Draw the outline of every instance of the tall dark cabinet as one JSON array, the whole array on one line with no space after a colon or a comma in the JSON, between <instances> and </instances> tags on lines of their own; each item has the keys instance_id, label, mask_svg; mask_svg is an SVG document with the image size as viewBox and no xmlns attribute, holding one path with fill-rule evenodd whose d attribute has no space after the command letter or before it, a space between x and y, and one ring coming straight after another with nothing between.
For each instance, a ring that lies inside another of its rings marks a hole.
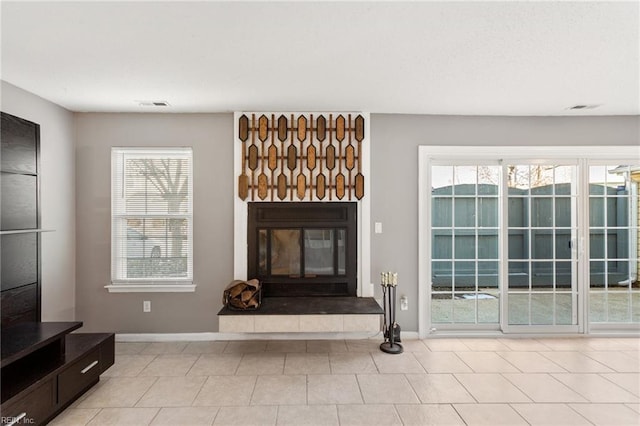
<instances>
[{"instance_id":1,"label":"tall dark cabinet","mask_svg":"<svg viewBox=\"0 0 640 426\"><path fill-rule=\"evenodd\" d=\"M1 190L0 211L0 232L1 320L2 327L29 321L40 321L41 306L40 263L40 181L39 176L40 128L38 124L1 112L0 186Z\"/></svg>"},{"instance_id":2,"label":"tall dark cabinet","mask_svg":"<svg viewBox=\"0 0 640 426\"><path fill-rule=\"evenodd\" d=\"M91 387L98 382L101 374L114 364L114 333L78 333L74 331L82 327L82 322L41 322L40 199L40 128L38 124L1 112L0 166L0 259L1 294L0 367L0 426L45 425Z\"/></svg>"}]
</instances>

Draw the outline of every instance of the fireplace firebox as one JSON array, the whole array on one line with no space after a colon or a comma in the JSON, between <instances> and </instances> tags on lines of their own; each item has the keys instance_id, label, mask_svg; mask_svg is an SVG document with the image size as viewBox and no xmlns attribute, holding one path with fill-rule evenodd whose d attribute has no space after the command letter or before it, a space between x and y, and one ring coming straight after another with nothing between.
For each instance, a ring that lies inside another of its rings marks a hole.
<instances>
[{"instance_id":1,"label":"fireplace firebox","mask_svg":"<svg viewBox=\"0 0 640 426\"><path fill-rule=\"evenodd\" d=\"M357 282L357 202L249 202L248 206L247 251L248 278L257 278L263 284L263 297L304 296L356 296Z\"/></svg>"}]
</instances>

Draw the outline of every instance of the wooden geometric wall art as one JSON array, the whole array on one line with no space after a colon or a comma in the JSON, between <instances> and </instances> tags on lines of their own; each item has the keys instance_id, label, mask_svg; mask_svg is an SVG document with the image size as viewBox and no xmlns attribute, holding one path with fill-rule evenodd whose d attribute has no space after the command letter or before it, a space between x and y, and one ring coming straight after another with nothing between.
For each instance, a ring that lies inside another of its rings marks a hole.
<instances>
[{"instance_id":1,"label":"wooden geometric wall art","mask_svg":"<svg viewBox=\"0 0 640 426\"><path fill-rule=\"evenodd\" d=\"M364 198L364 177L362 173L362 144L365 139L365 120L363 116L348 113L340 114L262 114L258 117L253 113L241 115L238 120L238 138L242 144L241 173L238 179L238 196L243 200L297 201L308 199L329 200L360 199Z\"/></svg>"}]
</instances>

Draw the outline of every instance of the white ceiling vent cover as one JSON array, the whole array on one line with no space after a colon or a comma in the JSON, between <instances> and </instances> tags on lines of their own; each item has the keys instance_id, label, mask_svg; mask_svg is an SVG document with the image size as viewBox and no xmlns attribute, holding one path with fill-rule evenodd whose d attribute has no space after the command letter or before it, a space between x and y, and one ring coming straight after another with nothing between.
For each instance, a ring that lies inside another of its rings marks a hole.
<instances>
[{"instance_id":1,"label":"white ceiling vent cover","mask_svg":"<svg viewBox=\"0 0 640 426\"><path fill-rule=\"evenodd\" d=\"M166 101L161 101L137 100L139 101L135 101L139 106L148 107L167 107L171 105Z\"/></svg>"},{"instance_id":2,"label":"white ceiling vent cover","mask_svg":"<svg viewBox=\"0 0 640 426\"><path fill-rule=\"evenodd\" d=\"M573 110L587 110L594 109L602 105L599 104L577 104L566 109Z\"/></svg>"}]
</instances>

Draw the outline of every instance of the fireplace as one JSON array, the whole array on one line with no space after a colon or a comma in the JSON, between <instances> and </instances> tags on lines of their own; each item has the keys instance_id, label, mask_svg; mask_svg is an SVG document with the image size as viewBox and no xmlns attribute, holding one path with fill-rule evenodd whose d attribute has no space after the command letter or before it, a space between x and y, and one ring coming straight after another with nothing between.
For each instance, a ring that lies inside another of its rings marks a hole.
<instances>
[{"instance_id":1,"label":"fireplace","mask_svg":"<svg viewBox=\"0 0 640 426\"><path fill-rule=\"evenodd\" d=\"M249 278L256 278L263 283L263 297L314 296L356 296L357 288L357 202L249 202L248 207L247 238L247 274Z\"/></svg>"}]
</instances>

